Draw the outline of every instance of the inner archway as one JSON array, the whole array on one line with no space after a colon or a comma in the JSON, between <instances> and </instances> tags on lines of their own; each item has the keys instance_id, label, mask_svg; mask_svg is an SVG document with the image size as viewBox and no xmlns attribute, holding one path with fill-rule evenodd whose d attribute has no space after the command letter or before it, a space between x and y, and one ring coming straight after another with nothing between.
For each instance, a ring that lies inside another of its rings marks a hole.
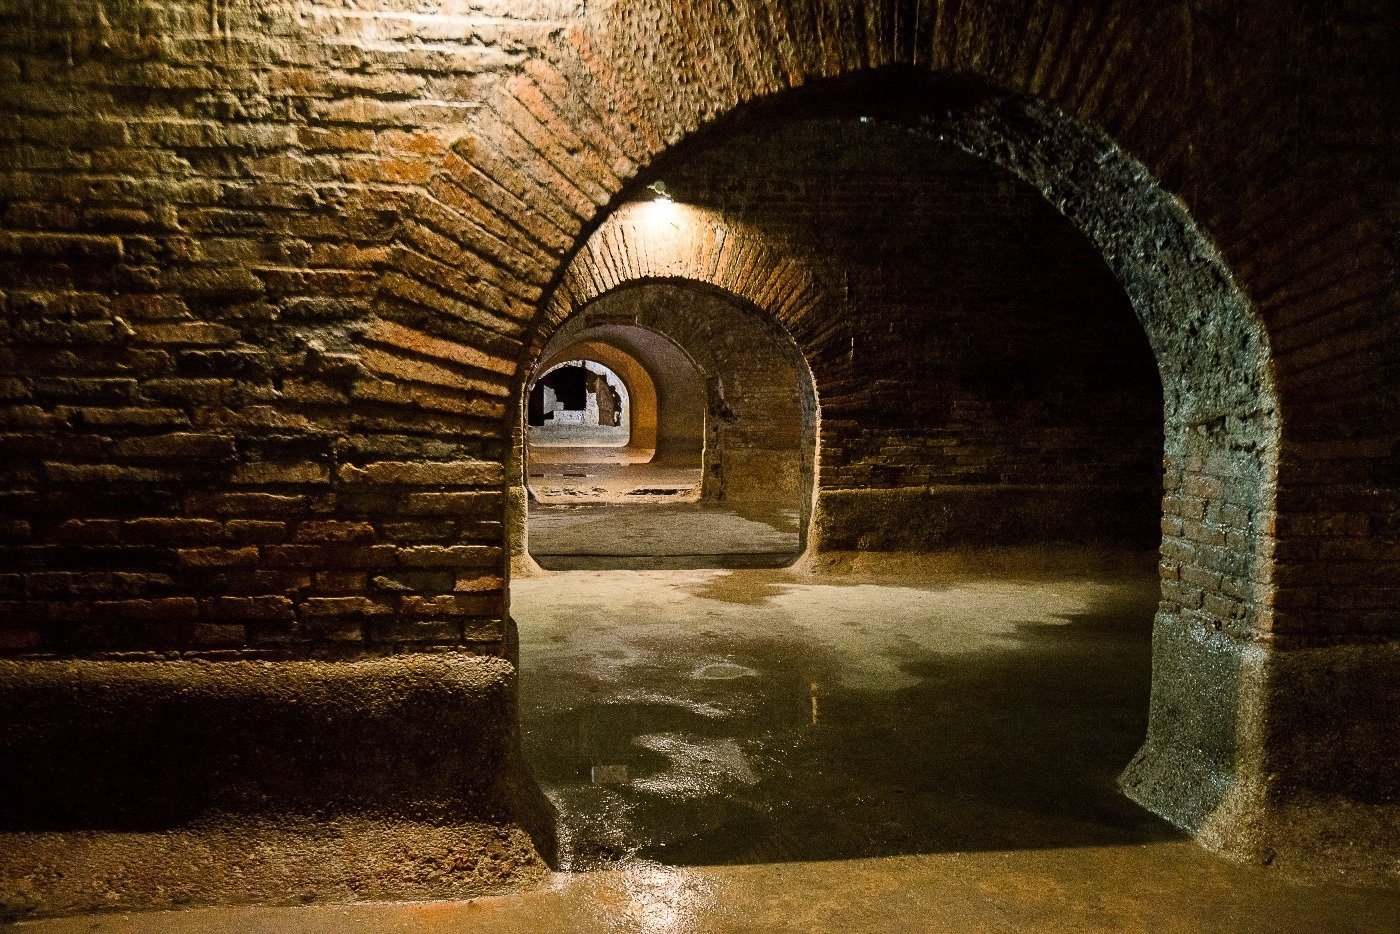
<instances>
[{"instance_id":1,"label":"inner archway","mask_svg":"<svg viewBox=\"0 0 1400 934\"><path fill-rule=\"evenodd\" d=\"M602 223L565 274L562 302L574 304L558 334L621 316L634 323L703 276L712 290L748 298L790 336L819 400L809 555L796 571L682 569L642 578L586 570L516 581L530 760L569 828L571 866L591 865L613 853L669 862L739 862L1170 839L1174 831L1120 797L1113 784L1146 732L1162 487L1164 399L1155 356L1128 297L1098 254L1033 188L956 148L885 122L794 114L728 132L660 167L671 202L633 201ZM742 338L696 359L707 371L741 363ZM781 486L780 471L758 468L754 488ZM590 293L606 263L623 284ZM671 277L632 276L634 271L669 270Z\"/></svg>"},{"instance_id":2,"label":"inner archway","mask_svg":"<svg viewBox=\"0 0 1400 934\"><path fill-rule=\"evenodd\" d=\"M705 283L674 279L641 278L586 301L553 335L541 353L529 400L564 360L582 356L617 363L619 373L634 372L636 422L626 447L538 447L530 411L521 452L528 490L527 548L530 556L547 568L593 567L770 566L791 563L802 553L815 476L816 399L806 365L784 330L741 299Z\"/></svg>"},{"instance_id":3,"label":"inner archway","mask_svg":"<svg viewBox=\"0 0 1400 934\"><path fill-rule=\"evenodd\" d=\"M698 469L704 442L704 379L697 367L679 347L658 333L637 327L618 326L581 328L576 326L560 330L542 353L536 372L544 372L568 356L585 356L612 368L630 389L631 410L625 451L615 455L631 463L659 463Z\"/></svg>"}]
</instances>

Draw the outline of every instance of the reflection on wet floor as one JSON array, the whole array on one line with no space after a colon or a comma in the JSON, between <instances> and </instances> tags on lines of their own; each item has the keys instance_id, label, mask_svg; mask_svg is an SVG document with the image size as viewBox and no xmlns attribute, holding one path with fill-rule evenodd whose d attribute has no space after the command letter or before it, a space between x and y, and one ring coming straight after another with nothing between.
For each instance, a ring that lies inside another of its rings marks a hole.
<instances>
[{"instance_id":1,"label":"reflection on wet floor","mask_svg":"<svg viewBox=\"0 0 1400 934\"><path fill-rule=\"evenodd\" d=\"M1156 581L1150 576L1106 580L976 581L935 585L908 580L817 582L792 572L751 569L738 571L566 572L517 582L513 609L522 638L522 712L526 748L534 773L561 813L567 867L584 870L636 859L675 865L749 864L947 852L1132 843L1177 838L1178 833L1119 794L1114 781L1145 735Z\"/></svg>"},{"instance_id":2,"label":"reflection on wet floor","mask_svg":"<svg viewBox=\"0 0 1400 934\"><path fill-rule=\"evenodd\" d=\"M875 577L808 578L791 571L570 572L518 579L512 588L522 644L524 717L528 755L571 832L567 865L596 871L559 873L531 892L463 901L211 908L155 914L113 914L57 919L24 926L38 934L204 934L210 930L329 934L435 931L690 934L933 931L1371 932L1397 930L1400 900L1394 892L1294 884L1274 870L1228 863L1178 835L1116 794L1113 777L1137 748L1147 702L1148 629L1157 587L1149 559L1145 574L1025 579L1023 574L882 573Z\"/></svg>"}]
</instances>

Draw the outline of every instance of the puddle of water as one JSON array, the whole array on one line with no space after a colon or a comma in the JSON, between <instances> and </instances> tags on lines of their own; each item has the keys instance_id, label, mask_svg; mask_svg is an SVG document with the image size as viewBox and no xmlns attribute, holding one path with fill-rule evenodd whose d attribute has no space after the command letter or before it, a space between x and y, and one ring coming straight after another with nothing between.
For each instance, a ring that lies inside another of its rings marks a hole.
<instances>
[{"instance_id":1,"label":"puddle of water","mask_svg":"<svg viewBox=\"0 0 1400 934\"><path fill-rule=\"evenodd\" d=\"M758 676L759 672L754 669L731 663L713 663L696 669L692 675L694 679L716 681Z\"/></svg>"},{"instance_id":2,"label":"puddle of water","mask_svg":"<svg viewBox=\"0 0 1400 934\"><path fill-rule=\"evenodd\" d=\"M532 671L529 647L522 653L525 744L535 773L569 827L569 865L583 869L621 859L648 859L676 866L848 858L930 852L1129 843L1174 838L1176 833L1119 794L1114 781L1144 736L1150 673L1150 628L1156 593L1145 588L1087 611L994 626L996 637L942 647L932 622L907 613L905 628L860 642L844 635L844 609L819 630L816 608L798 622L791 614L744 607L748 629L707 626L704 639L682 626L629 634L627 601L615 608L614 626L591 637L591 655L553 658L546 671ZM896 678L845 677L870 665L869 653L901 674ZM789 599L802 601L836 588L795 587ZM626 662L592 665L620 644ZM688 602L672 612L706 613ZM870 606L873 627L881 608Z\"/></svg>"},{"instance_id":3,"label":"puddle of water","mask_svg":"<svg viewBox=\"0 0 1400 934\"><path fill-rule=\"evenodd\" d=\"M736 741L730 738L710 739L679 734L652 734L633 738L634 745L666 757L668 766L664 771L634 783L634 787L642 791L677 799L692 799L721 794L734 785L755 785L759 780Z\"/></svg>"}]
</instances>

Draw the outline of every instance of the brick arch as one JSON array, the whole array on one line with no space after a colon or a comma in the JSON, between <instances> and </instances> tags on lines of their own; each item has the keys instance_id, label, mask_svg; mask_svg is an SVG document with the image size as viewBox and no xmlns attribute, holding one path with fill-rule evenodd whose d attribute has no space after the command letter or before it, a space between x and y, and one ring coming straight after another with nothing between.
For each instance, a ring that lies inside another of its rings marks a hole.
<instances>
[{"instance_id":1,"label":"brick arch","mask_svg":"<svg viewBox=\"0 0 1400 934\"><path fill-rule=\"evenodd\" d=\"M762 233L712 211L670 201L647 199L620 204L571 257L525 345L525 360L535 360L551 335L591 304L620 291L652 283L679 284L708 291L765 322L755 333L772 353L774 365L794 374L800 387L801 450L799 455L802 492L801 538L805 548L816 488L817 403L818 387L805 355L788 328L791 323L830 307L824 296L831 286L821 282L817 264L791 245L770 245ZM705 486L711 488L707 469Z\"/></svg>"},{"instance_id":2,"label":"brick arch","mask_svg":"<svg viewBox=\"0 0 1400 934\"><path fill-rule=\"evenodd\" d=\"M629 3L598 11L504 84L411 206L382 277L375 315L365 335L368 397L414 410L428 403L480 421L483 450L505 452L510 420L500 417L560 295L567 295L569 261L630 188L676 145L738 110L846 76L880 73L957 76L899 101L908 110L879 115L945 139L1011 170L1036 187L1096 244L1132 298L1163 369L1168 421L1163 603L1157 624L1152 733L1127 777L1129 793L1221 850L1259 858L1310 831L1290 826L1270 775L1299 765L1309 744L1336 748L1335 730L1309 721L1282 756L1273 738L1284 666L1272 663L1285 644L1308 648L1349 631L1317 607L1318 581L1279 588L1278 555L1323 565L1327 550L1307 521L1333 503L1325 475L1334 462L1363 478L1382 476L1388 458L1383 415L1369 408L1370 437L1338 438L1326 415L1380 381L1397 354L1385 328L1356 329L1387 292L1389 267L1368 212L1312 181L1327 167L1274 128L1272 72L1288 49L1276 44L1230 83L1204 85L1193 68L1204 42L1188 5L1105 4L1068 11L1058 5L873 3L863 6L775 0L762 5ZM404 391L405 359L443 368L429 394ZM1299 798L1325 797L1349 779L1315 773ZM1276 493L1289 507L1285 524L1276 516ZM1227 107L1238 118L1218 130Z\"/></svg>"},{"instance_id":3,"label":"brick arch","mask_svg":"<svg viewBox=\"0 0 1400 934\"><path fill-rule=\"evenodd\" d=\"M529 383L524 388L527 397L532 384L559 365L570 360L581 359L601 364L613 372L628 391L630 431L627 446L655 449L657 442L657 419L658 401L656 380L643 364L625 350L599 340L574 341L541 361Z\"/></svg>"},{"instance_id":4,"label":"brick arch","mask_svg":"<svg viewBox=\"0 0 1400 934\"><path fill-rule=\"evenodd\" d=\"M813 264L791 250L774 247L758 232L747 230L744 225L690 205L646 200L622 203L582 244L564 269L525 342L525 355L532 358L554 330L592 301L625 284L646 281L683 281L712 287L756 308L779 324L801 317L822 303L822 288Z\"/></svg>"},{"instance_id":5,"label":"brick arch","mask_svg":"<svg viewBox=\"0 0 1400 934\"><path fill-rule=\"evenodd\" d=\"M530 347L520 399L532 372L567 353L577 338L584 345L605 342L626 331L641 331L665 346L675 367L698 379L701 445L693 449L664 440L657 457L673 462L700 462L702 501L795 500L798 510L798 553L806 552L817 491L818 402L814 375L803 352L783 322L820 302L809 263L773 248L741 225L691 207L667 205L685 219L663 237L645 217L650 204L636 203L625 207L601 226L575 256ZM511 418L512 445L505 475L512 486L506 524L510 552L520 569L534 569L527 556L525 432L521 419ZM744 347L750 375L757 368L795 391L792 398L767 394L761 386L749 385L742 401L731 398L733 360L711 343L717 330ZM709 334L686 327L676 315L642 311L658 292L669 292L668 300L695 303L708 312L697 317L719 322ZM762 420L771 430L758 432L765 443L743 438ZM657 388L679 389L675 379L658 372ZM738 442L730 438L729 421L745 427ZM717 418L716 401L727 413Z\"/></svg>"}]
</instances>

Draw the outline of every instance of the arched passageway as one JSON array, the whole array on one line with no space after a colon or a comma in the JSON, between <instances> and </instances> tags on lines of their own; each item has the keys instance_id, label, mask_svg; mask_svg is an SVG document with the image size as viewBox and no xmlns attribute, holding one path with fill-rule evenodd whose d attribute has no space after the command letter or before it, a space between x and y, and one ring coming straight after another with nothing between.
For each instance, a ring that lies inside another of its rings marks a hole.
<instances>
[{"instance_id":1,"label":"arched passageway","mask_svg":"<svg viewBox=\"0 0 1400 934\"><path fill-rule=\"evenodd\" d=\"M1128 298L1094 249L1033 189L986 162L898 124L792 110L734 122L658 166L669 200L630 202L602 223L567 269L552 311L562 322L549 348L617 321L664 330L722 387L727 420L711 399L709 427L750 423L735 439L762 445L755 453L706 450L706 479L734 499L783 495L796 485L775 455L796 449L799 426L816 430L813 456L785 460L806 470L813 523L802 573L684 571L642 579L583 572L520 581L515 605L521 633L526 751L568 828L568 864L578 867L619 855L704 864L1171 838L1172 832L1117 796L1112 783L1139 745L1146 723L1155 548L1160 534L1164 403L1156 360ZM801 395L771 384L773 361L751 354L756 339L724 316L737 295L784 334L815 391L806 406L773 405ZM749 257L733 261L753 279L726 277L726 253L770 255L768 270ZM801 282L811 301L786 308L772 296L797 293ZM912 713L959 709L957 725ZM575 283L608 282L598 298ZM713 764L697 776L693 757Z\"/></svg>"},{"instance_id":2,"label":"arched passageway","mask_svg":"<svg viewBox=\"0 0 1400 934\"><path fill-rule=\"evenodd\" d=\"M650 449L633 442L623 451L557 448L546 452L536 448L528 424L520 447L529 495L516 499L529 502L528 552L546 567L761 566L790 563L802 550L813 495L816 400L805 362L782 329L742 301L705 283L641 278L589 300L555 332L543 350L535 372L546 372L557 360L585 353L636 363L655 390ZM636 206L645 218L649 204Z\"/></svg>"},{"instance_id":3,"label":"arched passageway","mask_svg":"<svg viewBox=\"0 0 1400 934\"><path fill-rule=\"evenodd\" d=\"M705 401L703 376L684 351L660 334L641 328L616 328L562 329L543 352L535 372L543 372L559 360L576 354L606 362L630 385L637 386L625 458L631 462L655 462L698 468L704 444Z\"/></svg>"},{"instance_id":4,"label":"arched passageway","mask_svg":"<svg viewBox=\"0 0 1400 934\"><path fill-rule=\"evenodd\" d=\"M501 884L493 866L530 864L526 825L551 849L517 754L517 629L535 589L562 579L511 573L512 549L523 548L525 385L560 327L633 284L703 286L729 296L790 339L813 382L811 492L798 506L807 559L751 588L713 572L654 591L633 616L688 618L686 650L703 645L710 612L795 632L828 596L845 617L824 642L864 651L909 622L881 651L922 682L1029 686L1029 668L977 664L1055 633L1079 648L1104 631L1085 599L955 603L1001 633L957 660L913 657L941 598L926 574L908 615L858 578L890 555L961 562L970 549L1021 549L1006 575L1031 575L1029 548L1128 548L1145 535L1160 482L1149 716L1129 702L1079 706L1114 750L1078 773L1096 776L1081 812L1117 813L1106 762L1139 746L1121 781L1130 796L1212 849L1273 867L1393 876L1395 857L1400 489L1392 161L1386 127L1391 10L1383 4L1036 2L563 2L408 11L228 4L173 10L169 30L152 30L147 4L41 6L11 16L7 101L4 303L0 736L5 829L73 828L55 873L32 875L35 838L6 833L2 886L53 905L73 880L134 879L101 861L180 872L200 861L159 858L177 825L243 831L250 821L365 821L405 844L404 858L346 872L301 850L308 894L341 893L384 868L385 893L430 896ZM829 676L861 665L803 668L814 649L698 663L682 682L747 684L768 662L790 672L783 694L821 730L842 710ZM729 748L675 741L737 711L692 695L675 722L634 736L667 762L736 762ZM1073 342L1075 309L1130 310L1161 380L1160 473L1146 469L1144 349L1106 317ZM963 185L962 156L1004 173L947 200L908 179ZM87 830L149 823L160 840L87 846ZM1026 196L1064 224L981 223ZM147 890L201 900L246 866ZM988 728L982 753L1058 750ZM1050 735L1056 688L1019 694ZM831 183L872 145L890 149L846 188ZM441 839L473 841L469 859L440 860ZM1118 290L1102 306L1082 299L1106 273ZM1070 834L1026 834L1020 843L1094 836L1076 821ZM757 126L788 132L785 152L765 145ZM114 907L89 886L70 903ZM920 710L960 709L935 691ZM846 191L847 220L823 212ZM1016 266L1041 251L1060 263ZM598 670L627 657L613 645Z\"/></svg>"},{"instance_id":5,"label":"arched passageway","mask_svg":"<svg viewBox=\"0 0 1400 934\"><path fill-rule=\"evenodd\" d=\"M1143 747L1124 778L1133 796L1220 847L1239 850L1260 846L1265 806L1257 756L1243 752L1264 740L1236 718L1239 703L1266 687L1267 676L1246 659L1270 623L1272 517L1278 416L1262 327L1219 258L1183 210L1140 166L1101 135L1053 108L970 81L947 80L895 67L755 101L702 136L663 152L633 190L683 164L690 151L745 120L771 120L781 112L892 128L953 147L1011 172L1047 200L1106 261L1147 337L1161 377L1165 417L1162 582L1154 636L1153 714ZM850 283L823 278L820 261L747 233L744 223L664 223L620 209L570 255L522 335L515 387L554 330L585 302L635 278L678 278L707 282L746 299L793 334L831 302L851 301ZM859 351L837 325L826 334L834 353ZM629 231L650 227L645 250L628 250ZM827 518L818 505L810 523L813 541L820 542ZM923 526L899 522L897 510L888 525L902 534ZM1089 496L1084 516L1103 516ZM387 299L386 312L405 296L398 289ZM673 208L688 218L693 209L678 203ZM447 174L441 185L466 184ZM523 512L518 496L509 513Z\"/></svg>"},{"instance_id":6,"label":"arched passageway","mask_svg":"<svg viewBox=\"0 0 1400 934\"><path fill-rule=\"evenodd\" d=\"M534 382L527 399L527 429L535 447L594 447L611 448L628 446L632 436L631 418L633 405L625 380L604 364L580 357L550 367Z\"/></svg>"},{"instance_id":7,"label":"arched passageway","mask_svg":"<svg viewBox=\"0 0 1400 934\"><path fill-rule=\"evenodd\" d=\"M918 67L892 66L820 81L781 94L758 88L720 109L728 117L699 132L713 110L643 104L675 122L665 134L613 137L586 118L577 129L620 168L599 199L573 187L576 203L556 202L543 185L525 188L522 204L553 214L558 234L539 229L507 240L543 272L524 291L542 300L533 306L513 304L514 393L551 332L582 303L634 278L673 277L710 282L750 301L792 332L826 303L848 297L847 283L822 280L818 267L730 224L655 224L646 251L608 249L602 204L616 196L621 201L684 162L689 149L741 122L797 113L895 127L999 165L1040 193L1105 260L1145 332L1161 377L1165 415L1161 587L1154 634L1152 713L1145 741L1123 779L1131 795L1215 848L1243 855L1290 847L1300 833L1313 834L1296 852L1315 853L1330 814L1307 806L1306 781L1332 782L1292 752L1305 747L1336 748L1337 734L1275 688L1291 677L1262 659L1309 644L1297 629L1283 642L1275 638L1275 509L1279 419L1269 348L1260 320L1218 254L1183 207L1145 168L1095 129L1055 106L974 78L931 75ZM455 156L435 182L439 198L403 236L416 243L458 228L447 205L460 198L510 217L514 209L481 194L473 173L492 178L500 167L467 154ZM1344 757L1348 786L1366 808L1369 840L1386 820L1375 769L1359 760ZM390 274L380 313L424 322L424 304ZM1360 663L1353 652L1289 655L1289 665L1320 666L1318 678L1331 682ZM1280 805L1268 776L1282 768L1287 772L1308 778ZM1286 721L1312 739L1279 745L1269 724ZM1381 736L1390 728L1360 706L1365 736ZM536 73L520 80L553 101L549 75ZM504 283L517 275L514 260L490 264ZM1296 805L1312 816L1301 824L1279 816ZM820 542L825 516L818 510L810 524ZM540 164L540 178L556 177L557 167ZM372 325L366 335L375 342L386 326ZM575 168L582 178L600 168ZM1293 627L1307 614L1290 613Z\"/></svg>"}]
</instances>

